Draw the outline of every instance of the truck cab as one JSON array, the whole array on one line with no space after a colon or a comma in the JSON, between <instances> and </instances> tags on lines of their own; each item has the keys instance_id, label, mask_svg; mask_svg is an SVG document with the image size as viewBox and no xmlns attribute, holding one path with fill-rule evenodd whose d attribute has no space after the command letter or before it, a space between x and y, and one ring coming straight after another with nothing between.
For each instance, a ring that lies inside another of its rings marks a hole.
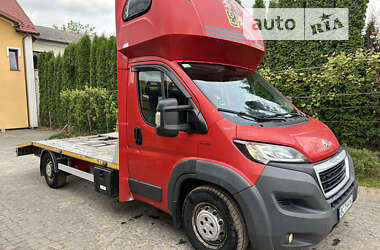
<instances>
[{"instance_id":1,"label":"truck cab","mask_svg":"<svg viewBox=\"0 0 380 250\"><path fill-rule=\"evenodd\" d=\"M120 113L120 163L129 169L120 169L120 185L130 185L131 180L151 188L147 194L137 192L133 196L170 213L176 226L183 226L194 247L198 249L243 249L249 242L254 247L265 249L309 246L317 243L330 232L343 216L341 207L350 206L357 196L357 188L352 160L328 127L321 122L303 113L255 71L265 52L264 44L260 33L254 31L247 37L247 12L233 0L198 0L186 1L154 0L134 1L118 0L116 10L119 73L119 107L126 107L126 113ZM236 211L217 206L225 199L230 199ZM232 218L228 227L224 212L238 214L237 218ZM127 199L128 195L120 191L120 197Z\"/></svg>"},{"instance_id":2,"label":"truck cab","mask_svg":"<svg viewBox=\"0 0 380 250\"><path fill-rule=\"evenodd\" d=\"M357 187L352 159L326 125L302 112L259 74L256 70L266 51L260 32L250 31L252 17L237 3L231 0L116 0L119 121L117 152L114 162L101 161L75 155L51 144L42 151L30 147L41 147L42 142L19 146L18 155L32 153L49 159L41 162L41 174L49 177L52 171L58 176L60 171L65 171L99 183L99 171L114 173L106 186L97 185L96 190L107 190L109 184L119 201L140 200L171 214L175 228L183 227L195 249L245 249L249 246L258 249L276 249L310 246L322 241L340 221L357 197ZM65 164L76 169L71 170L61 164ZM46 149L52 154L43 156ZM78 174L77 169L87 174Z\"/></svg>"}]
</instances>

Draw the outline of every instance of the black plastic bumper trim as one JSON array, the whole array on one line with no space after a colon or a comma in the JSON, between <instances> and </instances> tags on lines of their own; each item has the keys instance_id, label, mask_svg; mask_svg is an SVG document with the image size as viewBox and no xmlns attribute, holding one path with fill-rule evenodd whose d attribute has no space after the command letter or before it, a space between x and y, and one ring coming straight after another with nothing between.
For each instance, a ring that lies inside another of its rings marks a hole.
<instances>
[{"instance_id":1,"label":"black plastic bumper trim","mask_svg":"<svg viewBox=\"0 0 380 250\"><path fill-rule=\"evenodd\" d=\"M254 248L261 249L287 249L290 247L308 247L316 244L326 237L339 222L337 214L337 210L351 194L356 201L357 195L357 187L352 160L350 158L350 179L337 195L330 200L326 200L316 180L306 171L301 173L300 168L296 170L285 168L266 166L255 186L234 195L240 206L246 221L250 238ZM292 244L287 243L287 236L290 232L294 234L294 239ZM287 200L290 204L286 206L278 201ZM331 202L335 202L333 207L331 207ZM311 167L311 165L303 167Z\"/></svg>"},{"instance_id":2,"label":"black plastic bumper trim","mask_svg":"<svg viewBox=\"0 0 380 250\"><path fill-rule=\"evenodd\" d=\"M162 188L154 185L129 178L130 191L137 194L153 200L156 201L161 202L162 200Z\"/></svg>"}]
</instances>

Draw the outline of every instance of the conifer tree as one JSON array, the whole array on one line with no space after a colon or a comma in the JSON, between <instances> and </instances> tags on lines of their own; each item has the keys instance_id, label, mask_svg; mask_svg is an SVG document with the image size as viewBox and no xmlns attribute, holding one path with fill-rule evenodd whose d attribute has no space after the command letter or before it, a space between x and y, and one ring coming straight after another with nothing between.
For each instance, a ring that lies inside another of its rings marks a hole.
<instances>
[{"instance_id":1,"label":"conifer tree","mask_svg":"<svg viewBox=\"0 0 380 250\"><path fill-rule=\"evenodd\" d=\"M75 65L75 47L76 47L74 43L71 43L66 47L63 58L63 69L62 76L63 82L62 89L74 89L75 87L75 70L76 72Z\"/></svg>"},{"instance_id":2,"label":"conifer tree","mask_svg":"<svg viewBox=\"0 0 380 250\"><path fill-rule=\"evenodd\" d=\"M89 61L90 57L91 41L89 35L84 35L77 44L76 53L77 65L76 63L77 68L76 85L78 89L83 89L85 85L86 86L90 86L90 67L89 69L90 63Z\"/></svg>"},{"instance_id":3,"label":"conifer tree","mask_svg":"<svg viewBox=\"0 0 380 250\"><path fill-rule=\"evenodd\" d=\"M91 44L90 59L90 85L91 87L95 87L97 84L96 76L97 76L96 70L97 68L97 50L99 42L99 39L97 35L95 35L93 39Z\"/></svg>"},{"instance_id":4,"label":"conifer tree","mask_svg":"<svg viewBox=\"0 0 380 250\"><path fill-rule=\"evenodd\" d=\"M96 77L97 83L96 87L101 88L105 88L107 85L107 64L108 60L107 47L107 39L103 36L99 38L99 45L97 49L96 58L97 58L96 73Z\"/></svg>"},{"instance_id":5,"label":"conifer tree","mask_svg":"<svg viewBox=\"0 0 380 250\"><path fill-rule=\"evenodd\" d=\"M47 98L46 96L47 120L48 122L47 125L52 127L54 118L53 116L55 111L55 107L54 100L55 99L54 94L54 80L55 60L54 55L50 57L50 58L47 62L46 86L46 90Z\"/></svg>"},{"instance_id":6,"label":"conifer tree","mask_svg":"<svg viewBox=\"0 0 380 250\"><path fill-rule=\"evenodd\" d=\"M62 124L62 115L63 108L61 104L60 97L60 93L62 89L62 75L63 63L63 59L61 55L58 55L55 60L55 112L55 126L60 127Z\"/></svg>"},{"instance_id":7,"label":"conifer tree","mask_svg":"<svg viewBox=\"0 0 380 250\"><path fill-rule=\"evenodd\" d=\"M48 85L49 79L49 63L50 59L54 56L52 52L48 52L46 53L41 53L39 57L38 68L39 66L39 77L40 99L40 119L41 125L46 126L50 125L49 124L49 119L48 115L49 109L49 83Z\"/></svg>"},{"instance_id":8,"label":"conifer tree","mask_svg":"<svg viewBox=\"0 0 380 250\"><path fill-rule=\"evenodd\" d=\"M46 53L40 53L38 57L38 78L39 94L40 98L39 99L39 121L40 125L45 125L45 108L44 104L45 104L44 99L46 95L45 92L46 92L45 87L45 70L46 68L45 63Z\"/></svg>"},{"instance_id":9,"label":"conifer tree","mask_svg":"<svg viewBox=\"0 0 380 250\"><path fill-rule=\"evenodd\" d=\"M107 74L108 72L107 86L106 88L111 91L116 91L117 89L117 57L116 39L113 35L108 39L107 44L107 54L108 62L107 67L108 65Z\"/></svg>"}]
</instances>

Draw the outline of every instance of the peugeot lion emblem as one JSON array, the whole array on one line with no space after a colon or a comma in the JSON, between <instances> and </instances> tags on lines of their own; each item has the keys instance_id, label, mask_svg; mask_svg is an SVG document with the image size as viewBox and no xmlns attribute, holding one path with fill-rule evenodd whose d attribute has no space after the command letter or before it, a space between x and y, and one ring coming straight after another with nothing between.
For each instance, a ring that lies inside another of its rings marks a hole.
<instances>
[{"instance_id":1,"label":"peugeot lion emblem","mask_svg":"<svg viewBox=\"0 0 380 250\"><path fill-rule=\"evenodd\" d=\"M329 145L323 138L321 141L327 151L330 147Z\"/></svg>"}]
</instances>

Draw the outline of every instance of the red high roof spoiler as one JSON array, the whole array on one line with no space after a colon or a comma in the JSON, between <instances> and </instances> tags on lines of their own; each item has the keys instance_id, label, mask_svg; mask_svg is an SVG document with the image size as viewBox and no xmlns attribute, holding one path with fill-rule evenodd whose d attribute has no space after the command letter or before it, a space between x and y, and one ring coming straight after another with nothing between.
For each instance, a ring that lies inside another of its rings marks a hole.
<instances>
[{"instance_id":1,"label":"red high roof spoiler","mask_svg":"<svg viewBox=\"0 0 380 250\"><path fill-rule=\"evenodd\" d=\"M117 49L129 58L148 56L156 56L165 58L169 60L177 60L207 62L226 64L242 67L254 71L264 56L265 50L261 34L257 31L250 33L249 40L247 34L254 23L253 18L237 3L233 0L139 0L146 3L146 9L134 17L126 18L123 14L128 0L116 0Z\"/></svg>"}]
</instances>

